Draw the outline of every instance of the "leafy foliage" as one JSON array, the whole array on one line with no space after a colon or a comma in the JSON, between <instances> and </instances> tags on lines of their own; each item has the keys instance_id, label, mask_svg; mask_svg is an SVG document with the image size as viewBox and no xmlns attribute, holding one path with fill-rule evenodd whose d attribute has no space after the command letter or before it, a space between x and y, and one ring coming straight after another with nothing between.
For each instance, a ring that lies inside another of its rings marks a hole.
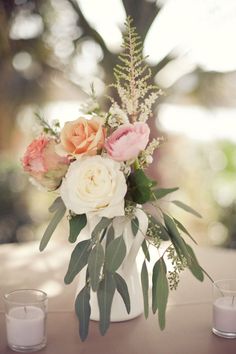
<instances>
[{"instance_id":1,"label":"leafy foliage","mask_svg":"<svg viewBox=\"0 0 236 354\"><path fill-rule=\"evenodd\" d=\"M44 133L53 136L56 140L59 136L59 130L60 126L59 121L56 121L54 124L54 125L48 123L46 119L39 113L35 113L35 115L39 123L43 128Z\"/></svg>"},{"instance_id":2,"label":"leafy foliage","mask_svg":"<svg viewBox=\"0 0 236 354\"><path fill-rule=\"evenodd\" d=\"M98 303L100 315L100 332L103 336L104 335L109 327L110 321L110 316L112 303L114 295L116 288L116 284L114 278L112 274L108 272L105 272L103 280L100 282L99 287L97 293Z\"/></svg>"},{"instance_id":3,"label":"leafy foliage","mask_svg":"<svg viewBox=\"0 0 236 354\"><path fill-rule=\"evenodd\" d=\"M144 312L145 318L147 318L149 313L149 281L147 268L146 263L144 260L142 267L141 274L141 279L143 295L144 307Z\"/></svg>"},{"instance_id":4,"label":"leafy foliage","mask_svg":"<svg viewBox=\"0 0 236 354\"><path fill-rule=\"evenodd\" d=\"M148 262L150 262L150 254L148 249L146 240L144 240L142 244L142 248L144 255Z\"/></svg>"},{"instance_id":5,"label":"leafy foliage","mask_svg":"<svg viewBox=\"0 0 236 354\"><path fill-rule=\"evenodd\" d=\"M161 257L156 263L154 267L153 274L153 312L155 313L158 308L158 315L160 328L163 330L165 327L165 315L167 303L169 292L168 281L166 275L166 266L164 261Z\"/></svg>"},{"instance_id":6,"label":"leafy foliage","mask_svg":"<svg viewBox=\"0 0 236 354\"><path fill-rule=\"evenodd\" d=\"M97 291L99 283L101 271L104 262L105 256L104 251L102 245L98 242L95 246L90 253L88 260L88 268L91 286L93 291Z\"/></svg>"},{"instance_id":7,"label":"leafy foliage","mask_svg":"<svg viewBox=\"0 0 236 354\"><path fill-rule=\"evenodd\" d=\"M89 240L84 240L77 244L75 248L72 253L70 261L67 272L65 276L64 280L66 284L70 284L78 273L85 267L88 262L88 258L91 250L91 241Z\"/></svg>"},{"instance_id":8,"label":"leafy foliage","mask_svg":"<svg viewBox=\"0 0 236 354\"><path fill-rule=\"evenodd\" d=\"M130 175L128 181L130 192L132 199L135 203L141 204L145 203L151 199L151 193L152 193L151 189L153 185L153 181L151 180L147 177L142 169L137 169L131 174Z\"/></svg>"},{"instance_id":9,"label":"leafy foliage","mask_svg":"<svg viewBox=\"0 0 236 354\"><path fill-rule=\"evenodd\" d=\"M173 200L175 201L172 201L172 203L181 208L187 212L191 213L192 214L197 217L201 218L202 217L199 213L189 206L182 202L177 200Z\"/></svg>"},{"instance_id":10,"label":"leafy foliage","mask_svg":"<svg viewBox=\"0 0 236 354\"><path fill-rule=\"evenodd\" d=\"M131 219L131 227L133 235L136 236L137 233L139 229L139 221L137 217L135 217Z\"/></svg>"},{"instance_id":11,"label":"leafy foliage","mask_svg":"<svg viewBox=\"0 0 236 354\"><path fill-rule=\"evenodd\" d=\"M116 288L118 292L122 298L126 308L128 314L129 312L130 314L130 309L131 307L130 302L130 298L127 285L124 279L117 273L114 274L114 279L116 284Z\"/></svg>"},{"instance_id":12,"label":"leafy foliage","mask_svg":"<svg viewBox=\"0 0 236 354\"><path fill-rule=\"evenodd\" d=\"M66 208L61 198L57 198L49 209L52 212L56 211L55 212L55 213L49 224L46 229L41 240L39 248L42 252L46 247L51 238L51 237L57 226L63 217L66 211Z\"/></svg>"},{"instance_id":13,"label":"leafy foliage","mask_svg":"<svg viewBox=\"0 0 236 354\"><path fill-rule=\"evenodd\" d=\"M82 230L86 225L87 223L87 218L85 214L80 214L82 215L73 215L69 220L70 232L69 237L69 241L72 243L74 243Z\"/></svg>"},{"instance_id":14,"label":"leafy foliage","mask_svg":"<svg viewBox=\"0 0 236 354\"><path fill-rule=\"evenodd\" d=\"M98 235L112 223L112 219L111 219L104 217L100 220L100 221L95 227L93 231L91 236L93 237L91 238L95 238Z\"/></svg>"},{"instance_id":15,"label":"leafy foliage","mask_svg":"<svg viewBox=\"0 0 236 354\"><path fill-rule=\"evenodd\" d=\"M155 200L158 199L160 199L171 193L172 193L178 190L180 188L176 187L174 188L167 188L169 189L161 188L157 189L153 191L154 197L155 195Z\"/></svg>"},{"instance_id":16,"label":"leafy foliage","mask_svg":"<svg viewBox=\"0 0 236 354\"><path fill-rule=\"evenodd\" d=\"M90 290L88 286L86 285L80 292L77 296L75 303L75 309L79 322L80 325L79 330L81 340L83 341L87 338L89 327L89 323L91 311L90 302Z\"/></svg>"},{"instance_id":17,"label":"leafy foliage","mask_svg":"<svg viewBox=\"0 0 236 354\"><path fill-rule=\"evenodd\" d=\"M112 241L109 244L106 250L105 267L105 269L112 273L116 271L119 268L123 261L125 257L126 253L126 246L122 234L120 237L116 238Z\"/></svg>"}]
</instances>

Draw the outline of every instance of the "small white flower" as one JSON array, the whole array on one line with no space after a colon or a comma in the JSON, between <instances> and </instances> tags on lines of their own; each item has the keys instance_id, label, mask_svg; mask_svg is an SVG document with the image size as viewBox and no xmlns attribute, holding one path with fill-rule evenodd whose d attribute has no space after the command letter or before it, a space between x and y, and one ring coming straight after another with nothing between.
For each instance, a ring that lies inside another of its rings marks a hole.
<instances>
[{"instance_id":1,"label":"small white flower","mask_svg":"<svg viewBox=\"0 0 236 354\"><path fill-rule=\"evenodd\" d=\"M122 110L116 102L112 104L109 111L110 117L108 118L108 122L109 126L113 128L117 127L122 124L128 123L129 121L127 114Z\"/></svg>"},{"instance_id":2,"label":"small white flower","mask_svg":"<svg viewBox=\"0 0 236 354\"><path fill-rule=\"evenodd\" d=\"M124 175L128 177L130 175L131 171L131 167L125 163L123 162L121 162L121 170L124 174Z\"/></svg>"},{"instance_id":3,"label":"small white flower","mask_svg":"<svg viewBox=\"0 0 236 354\"><path fill-rule=\"evenodd\" d=\"M149 156L146 156L146 162L147 164L151 164L153 161L153 157L151 155L147 155Z\"/></svg>"},{"instance_id":4,"label":"small white flower","mask_svg":"<svg viewBox=\"0 0 236 354\"><path fill-rule=\"evenodd\" d=\"M116 216L120 216L124 215L124 199L127 189L126 181L123 173L120 169L120 163L104 157L98 156L92 157L85 157L72 163L69 168L60 189L61 196L67 208L77 214L81 214L85 213L89 216L96 216L112 218Z\"/></svg>"}]
</instances>

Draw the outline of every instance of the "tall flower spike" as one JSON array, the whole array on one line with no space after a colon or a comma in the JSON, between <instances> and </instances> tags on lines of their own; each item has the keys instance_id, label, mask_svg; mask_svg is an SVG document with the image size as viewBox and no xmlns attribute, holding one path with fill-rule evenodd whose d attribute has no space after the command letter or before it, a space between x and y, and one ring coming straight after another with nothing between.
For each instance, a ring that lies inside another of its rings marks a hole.
<instances>
[{"instance_id":1,"label":"tall flower spike","mask_svg":"<svg viewBox=\"0 0 236 354\"><path fill-rule=\"evenodd\" d=\"M152 106L160 95L161 91L158 87L149 83L151 76L151 70L145 62L146 57L143 57L143 45L139 35L136 33L136 28L131 25L133 21L129 16L125 23L125 32L123 38L123 43L122 47L123 51L119 57L122 64L117 64L114 69L115 83L111 86L116 88L120 99L121 108L126 112L131 122L140 121L144 122L148 119L152 112L151 109Z\"/></svg>"}]
</instances>

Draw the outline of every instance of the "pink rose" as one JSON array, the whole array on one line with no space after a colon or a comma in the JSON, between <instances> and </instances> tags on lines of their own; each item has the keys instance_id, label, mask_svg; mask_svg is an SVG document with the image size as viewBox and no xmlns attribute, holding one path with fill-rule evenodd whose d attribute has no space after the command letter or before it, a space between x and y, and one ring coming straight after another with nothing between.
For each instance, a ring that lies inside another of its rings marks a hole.
<instances>
[{"instance_id":1,"label":"pink rose","mask_svg":"<svg viewBox=\"0 0 236 354\"><path fill-rule=\"evenodd\" d=\"M103 148L105 139L106 131L103 125L103 119L99 117L92 117L91 119L87 119L83 117L81 117L74 121L66 122L61 132L60 138L61 140L60 148L60 152L58 151L60 153L82 156L83 155L96 155L98 151Z\"/></svg>"},{"instance_id":2,"label":"pink rose","mask_svg":"<svg viewBox=\"0 0 236 354\"><path fill-rule=\"evenodd\" d=\"M149 140L150 129L146 123L140 122L136 122L133 124L126 124L122 125L107 139L105 143L105 147L107 151L109 156L113 159L117 161L126 161L131 159L135 159L141 151L145 149Z\"/></svg>"},{"instance_id":3,"label":"pink rose","mask_svg":"<svg viewBox=\"0 0 236 354\"><path fill-rule=\"evenodd\" d=\"M54 190L58 188L68 168L69 162L67 158L59 156L55 151L55 146L57 145L54 139L44 136L42 136L37 139L33 140L31 144L27 148L22 160L22 164L25 171L29 173L38 183L49 190Z\"/></svg>"}]
</instances>

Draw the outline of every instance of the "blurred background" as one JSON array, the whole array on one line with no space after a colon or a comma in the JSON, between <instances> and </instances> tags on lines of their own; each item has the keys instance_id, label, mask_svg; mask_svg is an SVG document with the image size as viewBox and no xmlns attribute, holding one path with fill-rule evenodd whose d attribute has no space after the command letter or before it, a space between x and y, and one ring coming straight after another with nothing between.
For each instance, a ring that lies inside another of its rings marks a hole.
<instances>
[{"instance_id":1,"label":"blurred background","mask_svg":"<svg viewBox=\"0 0 236 354\"><path fill-rule=\"evenodd\" d=\"M166 187L181 187L171 199L180 199L200 212L204 217L199 220L172 205L171 213L180 218L201 245L236 248L236 44L235 40L236 26L236 0L231 0L116 0L0 0L0 214L0 243L24 242L40 239L50 217L47 209L54 196L38 190L30 184L20 165L20 160L28 143L36 136L38 129L34 113L40 111L49 122L58 119L61 123L78 117L81 105L85 102L92 82L100 100L107 93L106 86L113 81L112 73L122 41L123 24L127 15L131 16L144 42L144 55L149 55L147 62L151 66L154 80L165 92L157 104L151 123L153 135L164 136L166 141L156 155L151 174L159 179L159 185ZM67 231L61 231L61 238L67 238Z\"/></svg>"}]
</instances>

